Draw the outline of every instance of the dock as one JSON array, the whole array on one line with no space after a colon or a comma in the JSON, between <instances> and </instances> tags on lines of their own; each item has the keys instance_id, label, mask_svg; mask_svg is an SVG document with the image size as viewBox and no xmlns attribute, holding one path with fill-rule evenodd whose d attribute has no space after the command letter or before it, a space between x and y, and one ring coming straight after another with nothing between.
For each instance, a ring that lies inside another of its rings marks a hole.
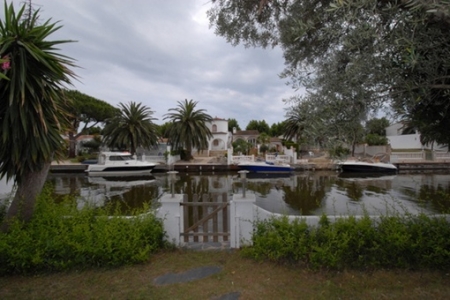
<instances>
[{"instance_id":1,"label":"dock","mask_svg":"<svg viewBox=\"0 0 450 300\"><path fill-rule=\"evenodd\" d=\"M236 172L240 170L237 165L216 164L206 163L204 161L194 162L185 162L181 161L169 166L164 164L157 165L153 170L152 173L165 173L169 171L176 171L182 173L195 173L206 172L210 173L219 172ZM406 162L394 163L399 172L419 171L450 171L450 162L430 161L416 161L412 162ZM61 162L52 164L50 170L51 173L84 173L88 165L79 163ZM333 171L337 169L337 165L329 161L325 161L318 163L312 162L293 165L294 169L299 172L306 171L332 170Z\"/></svg>"}]
</instances>

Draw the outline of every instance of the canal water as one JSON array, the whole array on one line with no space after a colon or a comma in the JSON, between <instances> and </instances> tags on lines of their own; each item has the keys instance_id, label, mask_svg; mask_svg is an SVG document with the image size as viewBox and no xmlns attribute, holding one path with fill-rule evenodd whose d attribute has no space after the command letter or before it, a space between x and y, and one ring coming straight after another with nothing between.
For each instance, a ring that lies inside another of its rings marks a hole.
<instances>
[{"instance_id":1,"label":"canal water","mask_svg":"<svg viewBox=\"0 0 450 300\"><path fill-rule=\"evenodd\" d=\"M236 193L243 193L244 185L247 194L255 194L257 205L271 212L293 215L346 215L350 214L359 215L366 213L370 215L382 215L398 213L420 213L433 214L448 213L450 209L450 173L416 174L412 173L380 176L363 175L348 175L331 171L314 171L281 176L248 174L245 183L238 174L196 174L178 173L173 184L173 192L187 194L190 200L194 194L227 193L229 200ZM53 186L55 197L60 198L67 194L75 195L78 207L89 205L102 206L109 203L117 206L126 214L133 209L143 207L144 203L156 206L161 196L172 191L172 186L168 174L156 174L145 177L89 177L83 174L50 174L47 182Z\"/></svg>"}]
</instances>

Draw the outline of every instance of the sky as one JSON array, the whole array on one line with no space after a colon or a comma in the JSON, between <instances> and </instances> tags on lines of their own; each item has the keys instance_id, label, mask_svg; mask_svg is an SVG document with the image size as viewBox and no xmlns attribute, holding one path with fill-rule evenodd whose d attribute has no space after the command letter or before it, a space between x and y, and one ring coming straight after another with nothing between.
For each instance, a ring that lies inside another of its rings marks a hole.
<instances>
[{"instance_id":1,"label":"sky","mask_svg":"<svg viewBox=\"0 0 450 300\"><path fill-rule=\"evenodd\" d=\"M120 103L128 104L131 100L149 107L154 113L155 123L161 124L167 121L163 119L171 108L176 108L179 101L192 100L198 102L196 108L205 110L210 116L224 119L235 118L243 130L251 120L266 121L269 126L284 120L287 106L281 101L294 95L295 91L284 82L279 76L285 66L281 48L270 49L234 47L223 38L214 34L214 28L210 28L206 13L212 4L207 0L120 0L80 0L72 1L50 0L32 0L36 7L40 8L42 20L58 21L62 28L50 36L49 40L72 40L77 41L60 46L60 52L76 60L77 68L72 70L79 76L71 88L116 106ZM22 1L14 0L17 9Z\"/></svg>"}]
</instances>

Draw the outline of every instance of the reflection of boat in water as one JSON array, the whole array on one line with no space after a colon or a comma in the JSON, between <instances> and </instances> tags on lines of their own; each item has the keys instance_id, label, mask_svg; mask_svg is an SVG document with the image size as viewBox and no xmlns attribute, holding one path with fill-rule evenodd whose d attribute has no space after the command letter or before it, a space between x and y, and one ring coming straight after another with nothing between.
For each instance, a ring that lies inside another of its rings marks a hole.
<instances>
[{"instance_id":1,"label":"reflection of boat in water","mask_svg":"<svg viewBox=\"0 0 450 300\"><path fill-rule=\"evenodd\" d=\"M282 173L270 173L272 172L266 173L258 173L250 172L246 174L246 177L249 179L271 179L284 178L288 178L292 176L292 173L288 172Z\"/></svg>"},{"instance_id":2,"label":"reflection of boat in water","mask_svg":"<svg viewBox=\"0 0 450 300\"><path fill-rule=\"evenodd\" d=\"M105 205L105 201L111 200L114 197L120 197L122 200L124 194L130 191L135 187L151 184L155 182L155 176L124 176L120 177L116 176L104 177L97 177L99 176L92 177L88 176L88 181L92 186L80 189L80 198L77 199L77 207L80 209L86 205L100 207Z\"/></svg>"},{"instance_id":3,"label":"reflection of boat in water","mask_svg":"<svg viewBox=\"0 0 450 300\"><path fill-rule=\"evenodd\" d=\"M338 174L338 178L340 178L349 181L360 181L379 180L391 180L395 178L396 176L395 174L381 173L364 173L360 172L362 173L342 173Z\"/></svg>"},{"instance_id":4,"label":"reflection of boat in water","mask_svg":"<svg viewBox=\"0 0 450 300\"><path fill-rule=\"evenodd\" d=\"M238 164L238 167L242 170L246 170L250 172L261 173L289 173L294 171L294 168L293 168L288 164L280 162L270 162L264 161L262 162L242 162Z\"/></svg>"},{"instance_id":5,"label":"reflection of boat in water","mask_svg":"<svg viewBox=\"0 0 450 300\"><path fill-rule=\"evenodd\" d=\"M378 154L374 155L371 159L357 160L350 160L339 163L339 167L343 172L366 173L397 173L397 167L394 165L386 161L387 154L381 153L383 154Z\"/></svg>"},{"instance_id":6,"label":"reflection of boat in water","mask_svg":"<svg viewBox=\"0 0 450 300\"><path fill-rule=\"evenodd\" d=\"M155 182L155 176L120 176L122 177L114 176L109 177L88 177L88 182L92 184L103 185L111 187L127 187L143 185Z\"/></svg>"},{"instance_id":7,"label":"reflection of boat in water","mask_svg":"<svg viewBox=\"0 0 450 300\"><path fill-rule=\"evenodd\" d=\"M88 164L87 172L89 176L108 176L149 175L150 173L156 165L155 163L143 161L136 160L130 153L126 152L101 152L99 156L97 164Z\"/></svg>"}]
</instances>

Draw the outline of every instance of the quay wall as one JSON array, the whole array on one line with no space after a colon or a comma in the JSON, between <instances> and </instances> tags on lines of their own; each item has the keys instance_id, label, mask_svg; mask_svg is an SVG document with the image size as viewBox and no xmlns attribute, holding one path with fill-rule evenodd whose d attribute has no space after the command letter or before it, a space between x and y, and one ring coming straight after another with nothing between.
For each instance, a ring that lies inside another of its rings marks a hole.
<instances>
[{"instance_id":1,"label":"quay wall","mask_svg":"<svg viewBox=\"0 0 450 300\"><path fill-rule=\"evenodd\" d=\"M169 171L177 171L183 173L216 172L236 172L240 170L237 165L216 164L205 164L183 163L178 163L169 166L167 165L157 165L151 173L165 173ZM435 171L439 170L450 171L450 162L440 162L426 161L424 162L411 162L395 163L399 171L399 172L406 171ZM87 168L87 165L81 164L53 164L50 169L50 173L84 173ZM337 170L337 165L331 162L324 163L313 163L294 165L295 171L299 171L332 170Z\"/></svg>"}]
</instances>

